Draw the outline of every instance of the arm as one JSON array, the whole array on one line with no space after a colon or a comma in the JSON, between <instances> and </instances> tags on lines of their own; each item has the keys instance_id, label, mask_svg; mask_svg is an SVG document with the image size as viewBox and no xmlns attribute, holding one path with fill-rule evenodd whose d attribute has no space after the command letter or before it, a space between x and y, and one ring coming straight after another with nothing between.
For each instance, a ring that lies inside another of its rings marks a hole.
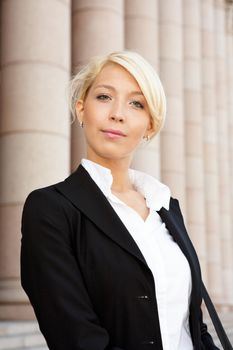
<instances>
[{"instance_id":1,"label":"arm","mask_svg":"<svg viewBox=\"0 0 233 350\"><path fill-rule=\"evenodd\" d=\"M34 309L41 330L51 350L86 350L123 350L116 347L112 348L108 346L109 336L106 330L101 325L93 309L92 304L85 286L78 262L73 253L71 245L72 236L71 231L72 225L77 224L76 230L80 222L80 216L64 198L54 191L46 189L32 192L27 199L23 210L22 225L21 268L21 281Z\"/></svg>"}]
</instances>

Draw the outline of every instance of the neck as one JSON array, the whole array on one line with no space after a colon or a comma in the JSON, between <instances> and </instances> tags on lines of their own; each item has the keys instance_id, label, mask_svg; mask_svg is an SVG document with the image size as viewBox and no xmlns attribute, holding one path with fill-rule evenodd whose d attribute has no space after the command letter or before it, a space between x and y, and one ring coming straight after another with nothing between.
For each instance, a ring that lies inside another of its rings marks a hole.
<instances>
[{"instance_id":1,"label":"neck","mask_svg":"<svg viewBox=\"0 0 233 350\"><path fill-rule=\"evenodd\" d=\"M133 189L133 187L130 181L128 170L131 162L130 159L116 159L118 160L109 159L94 157L94 158L88 155L87 154L87 159L88 159L98 164L111 170L112 176L113 177L112 190L116 192L125 192L131 189Z\"/></svg>"}]
</instances>

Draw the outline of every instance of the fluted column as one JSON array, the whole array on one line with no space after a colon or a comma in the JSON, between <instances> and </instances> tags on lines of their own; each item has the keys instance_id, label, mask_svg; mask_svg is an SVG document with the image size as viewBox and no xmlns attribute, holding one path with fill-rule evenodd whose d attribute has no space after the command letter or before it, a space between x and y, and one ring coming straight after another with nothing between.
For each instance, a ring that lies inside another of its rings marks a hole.
<instances>
[{"instance_id":1,"label":"fluted column","mask_svg":"<svg viewBox=\"0 0 233 350\"><path fill-rule=\"evenodd\" d=\"M53 0L47 1L23 0L21 1L2 1L1 14L2 35L1 40L1 65L2 71L1 88L0 153L1 178L0 183L0 318L8 319L32 317L32 310L20 286L19 277L20 223L23 203L28 193L32 190L61 180L68 175L69 167L69 114L65 94L70 72L70 0L58 1Z\"/></svg>"},{"instance_id":2,"label":"fluted column","mask_svg":"<svg viewBox=\"0 0 233 350\"><path fill-rule=\"evenodd\" d=\"M218 134L218 155L219 177L219 191L220 213L220 225L222 249L222 265L223 287L223 291L224 303L228 304L231 302L232 292L232 275L231 266L232 250L231 227L230 197L229 194L230 185L229 152L228 117L227 114L227 90L226 53L225 10L225 0L215 0L215 12L216 30L215 34L216 42L216 72L217 112Z\"/></svg>"},{"instance_id":3,"label":"fluted column","mask_svg":"<svg viewBox=\"0 0 233 350\"><path fill-rule=\"evenodd\" d=\"M183 95L183 43L182 20L182 0L164 0L159 2L159 17L160 27L159 36L160 58L160 74L165 90L168 105L167 118L164 129L161 134L161 173L163 182L167 183L170 187L174 196L179 198L184 215L185 213L185 153L184 130Z\"/></svg>"},{"instance_id":4,"label":"fluted column","mask_svg":"<svg viewBox=\"0 0 233 350\"><path fill-rule=\"evenodd\" d=\"M230 236L231 242L231 259L230 263L231 265L230 269L233 273L233 217L233 3L229 3L226 9L226 46L227 68L227 110L229 137L229 155L230 177L230 189L229 187L230 206L231 228L230 232L231 238ZM231 295L230 300L231 308L233 305L233 287L231 287Z\"/></svg>"},{"instance_id":5,"label":"fluted column","mask_svg":"<svg viewBox=\"0 0 233 350\"><path fill-rule=\"evenodd\" d=\"M222 295L221 253L221 233L219 221L220 220L219 205L218 168L218 148L217 125L216 102L217 97L216 90L216 76L215 72L216 68L215 51L215 23L214 0L202 0L201 5L202 63L202 102L203 124L204 163L205 197L205 215L206 229L207 251L207 261L208 289L215 302L220 302Z\"/></svg>"},{"instance_id":6,"label":"fluted column","mask_svg":"<svg viewBox=\"0 0 233 350\"><path fill-rule=\"evenodd\" d=\"M158 43L158 0L147 0L146 5L140 0L125 0L125 48L139 53L151 63L158 73L159 66ZM133 160L133 167L146 172L158 178L160 177L160 147L159 134L147 144L140 146ZM139 40L139 38L143 38L143 40Z\"/></svg>"},{"instance_id":7,"label":"fluted column","mask_svg":"<svg viewBox=\"0 0 233 350\"><path fill-rule=\"evenodd\" d=\"M111 51L122 50L124 46L124 4L123 0L73 0L72 17L72 65L74 69L79 67L87 62L90 57L93 56L111 52ZM82 130L76 121L72 126L71 161L71 168L75 169L84 155L85 157L85 144Z\"/></svg>"},{"instance_id":8,"label":"fluted column","mask_svg":"<svg viewBox=\"0 0 233 350\"><path fill-rule=\"evenodd\" d=\"M190 235L198 253L202 268L202 273L206 278L206 246L205 223L204 187L203 141L202 122L203 119L202 112L201 85L201 33L200 29L201 21L201 0L183 0L184 46L184 104L185 126L186 174L186 204L187 222Z\"/></svg>"}]
</instances>

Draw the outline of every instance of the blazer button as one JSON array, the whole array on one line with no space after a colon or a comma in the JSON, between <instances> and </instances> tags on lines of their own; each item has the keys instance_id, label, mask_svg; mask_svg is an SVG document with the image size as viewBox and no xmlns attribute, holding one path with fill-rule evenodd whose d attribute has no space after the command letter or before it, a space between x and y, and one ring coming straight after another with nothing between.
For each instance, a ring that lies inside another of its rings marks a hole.
<instances>
[{"instance_id":1,"label":"blazer button","mask_svg":"<svg viewBox=\"0 0 233 350\"><path fill-rule=\"evenodd\" d=\"M142 344L147 345L154 345L155 343L155 341L151 340L150 341L146 341L142 342Z\"/></svg>"},{"instance_id":2,"label":"blazer button","mask_svg":"<svg viewBox=\"0 0 233 350\"><path fill-rule=\"evenodd\" d=\"M139 299L148 299L149 301L149 297L146 295L142 295L137 297Z\"/></svg>"}]
</instances>

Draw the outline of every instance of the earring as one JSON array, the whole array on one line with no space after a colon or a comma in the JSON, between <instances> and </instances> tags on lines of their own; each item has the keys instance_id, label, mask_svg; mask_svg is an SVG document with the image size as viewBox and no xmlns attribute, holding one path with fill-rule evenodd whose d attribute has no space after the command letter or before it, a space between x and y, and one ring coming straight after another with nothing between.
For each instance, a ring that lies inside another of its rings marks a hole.
<instances>
[{"instance_id":1,"label":"earring","mask_svg":"<svg viewBox=\"0 0 233 350\"><path fill-rule=\"evenodd\" d=\"M83 122L81 122L83 121L79 122L81 128L83 128Z\"/></svg>"},{"instance_id":2,"label":"earring","mask_svg":"<svg viewBox=\"0 0 233 350\"><path fill-rule=\"evenodd\" d=\"M145 139L147 141L151 140L150 139L150 136L148 135L146 135L142 138Z\"/></svg>"}]
</instances>

